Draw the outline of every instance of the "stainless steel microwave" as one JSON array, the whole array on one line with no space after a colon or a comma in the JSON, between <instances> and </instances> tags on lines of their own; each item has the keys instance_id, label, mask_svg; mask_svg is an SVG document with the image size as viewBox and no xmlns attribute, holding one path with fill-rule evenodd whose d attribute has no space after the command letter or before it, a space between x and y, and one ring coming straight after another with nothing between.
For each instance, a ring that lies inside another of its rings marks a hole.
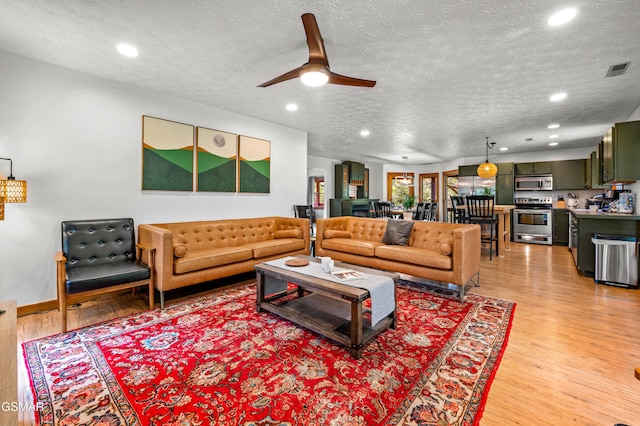
<instances>
[{"instance_id":1,"label":"stainless steel microwave","mask_svg":"<svg viewBox=\"0 0 640 426\"><path fill-rule=\"evenodd\" d=\"M538 190L553 191L553 179L551 175L545 175L543 176L517 176L515 179L515 190L521 190L519 191L530 190Z\"/></svg>"}]
</instances>

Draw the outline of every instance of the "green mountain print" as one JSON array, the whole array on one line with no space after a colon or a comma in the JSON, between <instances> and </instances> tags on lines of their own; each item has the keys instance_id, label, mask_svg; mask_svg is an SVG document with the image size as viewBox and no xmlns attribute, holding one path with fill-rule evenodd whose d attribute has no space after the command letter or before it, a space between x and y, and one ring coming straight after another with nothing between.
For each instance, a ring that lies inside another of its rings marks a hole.
<instances>
[{"instance_id":1,"label":"green mountain print","mask_svg":"<svg viewBox=\"0 0 640 426\"><path fill-rule=\"evenodd\" d=\"M268 178L270 177L270 161L268 160L251 161L245 160L240 161L245 163L254 169L259 173Z\"/></svg>"},{"instance_id":2,"label":"green mountain print","mask_svg":"<svg viewBox=\"0 0 640 426\"><path fill-rule=\"evenodd\" d=\"M236 192L236 164L235 160L226 159L227 161L223 164L198 173L198 180L197 187L198 191L229 192Z\"/></svg>"},{"instance_id":3,"label":"green mountain print","mask_svg":"<svg viewBox=\"0 0 640 426\"><path fill-rule=\"evenodd\" d=\"M161 150L152 148L144 147L145 151L148 149L152 151L166 160L184 169L189 172L193 172L193 150L185 149L165 150Z\"/></svg>"},{"instance_id":4,"label":"green mountain print","mask_svg":"<svg viewBox=\"0 0 640 426\"><path fill-rule=\"evenodd\" d=\"M264 164L259 164L257 168L255 163L267 163L268 167L268 161L263 161L251 162L243 160L240 163L240 185L239 192L260 193L270 193L270 186L269 169L266 169L266 175L264 172ZM259 167L262 171L258 170Z\"/></svg>"},{"instance_id":5,"label":"green mountain print","mask_svg":"<svg viewBox=\"0 0 640 426\"><path fill-rule=\"evenodd\" d=\"M192 166L186 168L179 165L185 163L186 154L192 159L192 152L183 150L157 150L145 147L143 150L143 179L142 190L149 190L188 191L193 191L193 177Z\"/></svg>"},{"instance_id":6,"label":"green mountain print","mask_svg":"<svg viewBox=\"0 0 640 426\"><path fill-rule=\"evenodd\" d=\"M204 151L198 151L198 172L199 174L205 171L222 166L229 162L235 163L235 158L231 158L223 157Z\"/></svg>"}]
</instances>

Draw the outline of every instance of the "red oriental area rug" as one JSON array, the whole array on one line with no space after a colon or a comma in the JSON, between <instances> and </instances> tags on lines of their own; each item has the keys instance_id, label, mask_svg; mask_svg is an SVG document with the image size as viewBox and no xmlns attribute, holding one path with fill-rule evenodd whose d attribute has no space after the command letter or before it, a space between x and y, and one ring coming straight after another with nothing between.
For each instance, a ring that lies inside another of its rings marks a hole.
<instances>
[{"instance_id":1,"label":"red oriental area rug","mask_svg":"<svg viewBox=\"0 0 640 426\"><path fill-rule=\"evenodd\" d=\"M158 309L25 343L24 354L36 405L38 424L51 425L82 424L101 425L386 425L475 425L479 423L488 390L506 345L515 307L512 302L468 294L463 304L453 297L404 283L398 287L398 326L396 330L387 330L365 347L362 358L354 361L346 348L270 313L257 313L255 307L255 285L242 286Z\"/></svg>"}]
</instances>

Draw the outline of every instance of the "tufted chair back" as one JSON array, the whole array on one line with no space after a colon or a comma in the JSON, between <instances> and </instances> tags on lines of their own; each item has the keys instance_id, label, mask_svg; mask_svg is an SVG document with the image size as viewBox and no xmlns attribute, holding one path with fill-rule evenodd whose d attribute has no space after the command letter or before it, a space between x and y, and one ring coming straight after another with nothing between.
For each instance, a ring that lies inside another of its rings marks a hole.
<instances>
[{"instance_id":1,"label":"tufted chair back","mask_svg":"<svg viewBox=\"0 0 640 426\"><path fill-rule=\"evenodd\" d=\"M141 286L147 287L149 296L149 310L154 308L154 279L151 273L155 264L155 249L136 244L133 218L128 218L114 219L62 221L62 251L55 255L58 298L58 308L60 313L62 333L67 331L67 306L98 294L114 292ZM142 251L141 257L145 257L148 266L136 260L138 250Z\"/></svg>"},{"instance_id":2,"label":"tufted chair back","mask_svg":"<svg viewBox=\"0 0 640 426\"><path fill-rule=\"evenodd\" d=\"M67 260L66 270L85 266L114 263L127 260L131 261L136 259L135 234L133 219L129 218L119 219L82 220L62 222L62 251Z\"/></svg>"}]
</instances>

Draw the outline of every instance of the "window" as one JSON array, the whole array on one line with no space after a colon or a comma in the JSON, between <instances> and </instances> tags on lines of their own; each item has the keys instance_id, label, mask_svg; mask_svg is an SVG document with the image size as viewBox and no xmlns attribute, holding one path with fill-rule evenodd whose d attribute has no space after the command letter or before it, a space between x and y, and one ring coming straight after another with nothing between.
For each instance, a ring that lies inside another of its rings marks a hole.
<instances>
[{"instance_id":1,"label":"window","mask_svg":"<svg viewBox=\"0 0 640 426\"><path fill-rule=\"evenodd\" d=\"M432 174L419 174L420 192L419 202L434 202L438 201L438 176L437 172Z\"/></svg>"},{"instance_id":2,"label":"window","mask_svg":"<svg viewBox=\"0 0 640 426\"><path fill-rule=\"evenodd\" d=\"M401 173L387 173L387 199L397 205L402 205L410 197L414 196L414 173L406 173L406 182L405 179L405 174Z\"/></svg>"},{"instance_id":3,"label":"window","mask_svg":"<svg viewBox=\"0 0 640 426\"><path fill-rule=\"evenodd\" d=\"M315 178L314 185L314 190L313 197L314 207L318 207L320 208L324 207L325 201L325 185L324 178L320 177Z\"/></svg>"},{"instance_id":4,"label":"window","mask_svg":"<svg viewBox=\"0 0 640 426\"><path fill-rule=\"evenodd\" d=\"M458 170L451 170L443 172L443 176L445 183L443 190L443 195L445 198L447 209L446 221L453 222L453 216L451 200L451 196L458 196Z\"/></svg>"}]
</instances>

